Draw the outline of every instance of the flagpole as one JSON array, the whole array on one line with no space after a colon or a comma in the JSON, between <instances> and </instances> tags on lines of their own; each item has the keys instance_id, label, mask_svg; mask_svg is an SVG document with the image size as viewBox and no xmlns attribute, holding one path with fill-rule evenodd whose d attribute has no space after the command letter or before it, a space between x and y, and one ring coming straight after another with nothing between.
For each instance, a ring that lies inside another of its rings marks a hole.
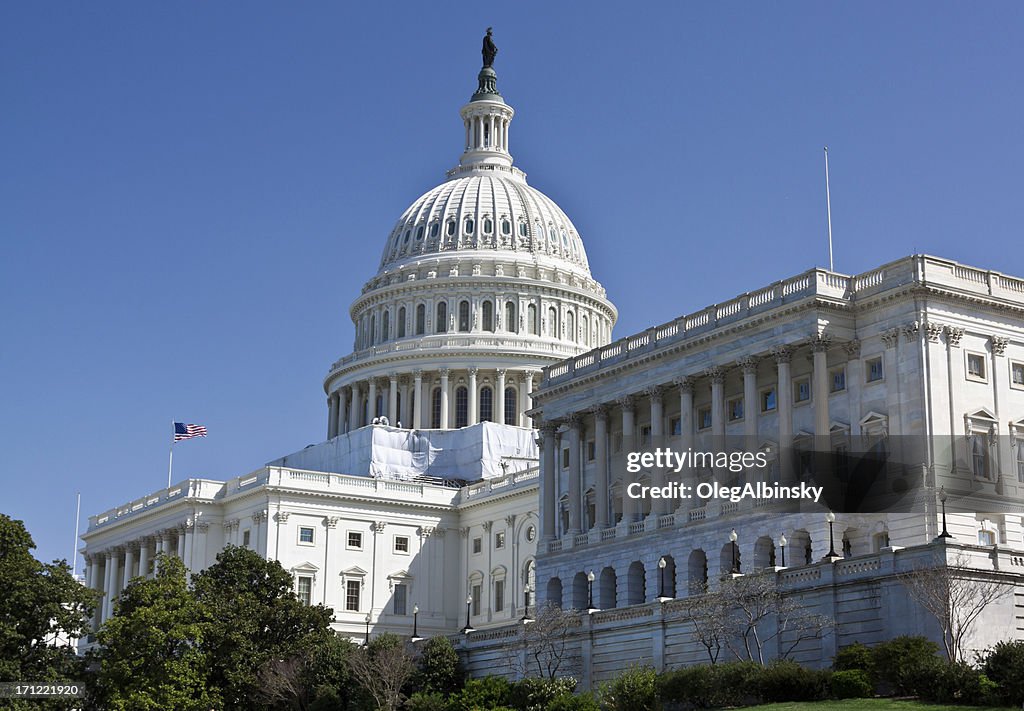
<instances>
[{"instance_id":1,"label":"flagpole","mask_svg":"<svg viewBox=\"0 0 1024 711\"><path fill-rule=\"evenodd\" d=\"M75 577L77 568L77 562L78 534L80 522L80 501L81 497L80 492L76 492L76 513L75 534L72 559L72 577Z\"/></svg>"},{"instance_id":2,"label":"flagpole","mask_svg":"<svg viewBox=\"0 0 1024 711\"><path fill-rule=\"evenodd\" d=\"M827 223L828 228L829 264L829 270L834 272L833 255L832 230L831 222L830 199L829 178L828 155L828 147L824 146L824 151L826 186Z\"/></svg>"},{"instance_id":3,"label":"flagpole","mask_svg":"<svg viewBox=\"0 0 1024 711\"><path fill-rule=\"evenodd\" d=\"M168 474L167 487L170 488L171 484L173 457L174 431L174 423L172 420L172 435L169 450L169 461Z\"/></svg>"}]
</instances>

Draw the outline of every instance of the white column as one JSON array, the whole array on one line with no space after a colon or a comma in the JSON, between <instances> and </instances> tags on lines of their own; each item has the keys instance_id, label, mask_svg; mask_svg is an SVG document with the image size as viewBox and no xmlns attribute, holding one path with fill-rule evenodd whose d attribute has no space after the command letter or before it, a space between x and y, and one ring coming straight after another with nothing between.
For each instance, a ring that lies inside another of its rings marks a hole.
<instances>
[{"instance_id":1,"label":"white column","mask_svg":"<svg viewBox=\"0 0 1024 711\"><path fill-rule=\"evenodd\" d=\"M532 408L532 401L533 381L535 373L528 371L523 375L523 391L521 399L522 403L521 405L523 414L522 421L522 426L529 427L532 425L532 418L524 414Z\"/></svg>"},{"instance_id":2,"label":"white column","mask_svg":"<svg viewBox=\"0 0 1024 711\"><path fill-rule=\"evenodd\" d=\"M195 521L189 521L185 523L184 543L185 547L182 557L186 571L192 571L192 562L195 533Z\"/></svg>"},{"instance_id":3,"label":"white column","mask_svg":"<svg viewBox=\"0 0 1024 711\"><path fill-rule=\"evenodd\" d=\"M743 375L744 399L743 404L746 441L746 447L752 451L757 445L759 404L758 403L757 376L757 358L751 357L746 357L739 360Z\"/></svg>"},{"instance_id":4,"label":"white column","mask_svg":"<svg viewBox=\"0 0 1024 711\"><path fill-rule=\"evenodd\" d=\"M497 382L494 407L495 417L495 421L499 424L505 425L505 386L506 372L503 368L496 371L497 377Z\"/></svg>"},{"instance_id":5,"label":"white column","mask_svg":"<svg viewBox=\"0 0 1024 711\"><path fill-rule=\"evenodd\" d=\"M105 562L102 589L103 596L100 608L99 623L106 621L110 615L113 584L113 576L115 564L114 552L109 550L104 553Z\"/></svg>"},{"instance_id":6,"label":"white column","mask_svg":"<svg viewBox=\"0 0 1024 711\"><path fill-rule=\"evenodd\" d=\"M360 388L358 384L351 385L351 399L349 409L349 416L348 431L352 431L356 429L360 426L359 420L360 410L360 398L361 400Z\"/></svg>"},{"instance_id":7,"label":"white column","mask_svg":"<svg viewBox=\"0 0 1024 711\"><path fill-rule=\"evenodd\" d=\"M1011 401L1010 378L1007 361L1004 357L1009 340L993 334L990 338L991 360L991 381L994 385L994 414L1000 423L1013 422L1015 413L1008 410ZM1013 482L1017 481L1015 454L1012 444L1015 441L1012 428L1005 430L997 430L996 462L995 479L998 493L1006 495L1012 492Z\"/></svg>"},{"instance_id":8,"label":"white column","mask_svg":"<svg viewBox=\"0 0 1024 711\"><path fill-rule=\"evenodd\" d=\"M376 410L377 390L377 385L376 378L372 378L369 380L368 393L367 424L370 424L378 415Z\"/></svg>"},{"instance_id":9,"label":"white column","mask_svg":"<svg viewBox=\"0 0 1024 711\"><path fill-rule=\"evenodd\" d=\"M663 427L663 388L655 386L645 390L650 402L651 434L651 444L651 448L664 446L664 442L660 441L664 434ZM670 499L657 499L652 502L651 516L656 516L669 512L671 503ZM653 471L652 486L663 487L666 481L665 469L657 466Z\"/></svg>"},{"instance_id":10,"label":"white column","mask_svg":"<svg viewBox=\"0 0 1024 711\"><path fill-rule=\"evenodd\" d=\"M793 350L790 346L778 346L772 350L777 364L777 382L776 400L780 456L777 463L778 469L777 473L787 477L791 474L791 460L793 437L793 390L790 367Z\"/></svg>"},{"instance_id":11,"label":"white column","mask_svg":"<svg viewBox=\"0 0 1024 711\"><path fill-rule=\"evenodd\" d=\"M440 372L441 377L440 396L440 424L442 429L446 429L450 427L449 418L449 391L448 386L450 369L441 367Z\"/></svg>"},{"instance_id":12,"label":"white column","mask_svg":"<svg viewBox=\"0 0 1024 711\"><path fill-rule=\"evenodd\" d=\"M568 441L569 457L568 480L569 518L569 535L573 536L581 533L581 491L582 475L580 451L581 431L582 424L579 415L573 413L568 420Z\"/></svg>"},{"instance_id":13,"label":"white column","mask_svg":"<svg viewBox=\"0 0 1024 711\"><path fill-rule=\"evenodd\" d=\"M830 343L830 337L824 334L819 334L812 339L813 362L812 387L812 404L814 415L814 436L819 437L826 437L830 434L829 399L829 384L827 360L827 353ZM825 442L815 445L820 448L824 448Z\"/></svg>"},{"instance_id":14,"label":"white column","mask_svg":"<svg viewBox=\"0 0 1024 711\"><path fill-rule=\"evenodd\" d=\"M608 413L604 407L596 407L593 411L595 423L595 476L596 484L595 491L596 527L601 530L609 525L609 490L607 458L607 427Z\"/></svg>"},{"instance_id":15,"label":"white column","mask_svg":"<svg viewBox=\"0 0 1024 711\"><path fill-rule=\"evenodd\" d=\"M398 378L397 373L390 373L389 378L388 405L388 417L390 425L395 426L400 418L398 411L398 395L397 384Z\"/></svg>"},{"instance_id":16,"label":"white column","mask_svg":"<svg viewBox=\"0 0 1024 711\"><path fill-rule=\"evenodd\" d=\"M679 387L680 405L680 435L679 450L683 452L690 451L694 447L693 402L694 380L688 376L675 379L674 383ZM679 475L679 481L692 485L692 471L687 467L682 470ZM688 505L685 499L680 502L679 509L684 510L697 507L701 503L695 496Z\"/></svg>"},{"instance_id":17,"label":"white column","mask_svg":"<svg viewBox=\"0 0 1024 711\"><path fill-rule=\"evenodd\" d=\"M422 429L422 413L424 408L429 401L429 397L424 397L422 382L422 369L414 369L414 391L416 394L416 405L413 411L413 419L412 424L414 429Z\"/></svg>"},{"instance_id":18,"label":"white column","mask_svg":"<svg viewBox=\"0 0 1024 711\"><path fill-rule=\"evenodd\" d=\"M479 394L477 386L477 375L478 369L472 365L468 370L469 381L468 390L468 424L471 425L477 424L478 420L479 406Z\"/></svg>"},{"instance_id":19,"label":"white column","mask_svg":"<svg viewBox=\"0 0 1024 711\"><path fill-rule=\"evenodd\" d=\"M725 370L716 366L708 369L707 374L711 380L711 396L712 434L717 446L720 446L725 433L725 426L726 420L724 390Z\"/></svg>"},{"instance_id":20,"label":"white column","mask_svg":"<svg viewBox=\"0 0 1024 711\"><path fill-rule=\"evenodd\" d=\"M177 543L176 554L183 562L185 560L184 555L186 540L185 527L181 526L178 530L177 537Z\"/></svg>"},{"instance_id":21,"label":"white column","mask_svg":"<svg viewBox=\"0 0 1024 711\"><path fill-rule=\"evenodd\" d=\"M327 396L328 416L327 438L330 439L336 436L338 431L338 416L337 393L332 393Z\"/></svg>"},{"instance_id":22,"label":"white column","mask_svg":"<svg viewBox=\"0 0 1024 711\"><path fill-rule=\"evenodd\" d=\"M150 557L150 549L151 539L148 537L144 537L141 541L140 545L139 568L139 572L138 573L140 577L149 577L148 573Z\"/></svg>"},{"instance_id":23,"label":"white column","mask_svg":"<svg viewBox=\"0 0 1024 711\"><path fill-rule=\"evenodd\" d=\"M542 458L541 475L542 497L542 525L541 538L543 542L556 539L556 496L558 478L555 436L556 427L554 423L544 422L540 426L541 438L541 454Z\"/></svg>"},{"instance_id":24,"label":"white column","mask_svg":"<svg viewBox=\"0 0 1024 711\"><path fill-rule=\"evenodd\" d=\"M623 456L634 450L635 428L635 403L631 395L617 399L621 409L622 429L622 448ZM623 498L623 514L622 523L629 523L638 519L639 509L638 500L630 498L626 493L628 486L635 478L630 475L626 475L623 480L623 485L621 494Z\"/></svg>"},{"instance_id":25,"label":"white column","mask_svg":"<svg viewBox=\"0 0 1024 711\"><path fill-rule=\"evenodd\" d=\"M138 545L132 542L127 544L125 547L125 561L122 579L122 589L127 587L132 577L134 564L135 552Z\"/></svg>"},{"instance_id":26,"label":"white column","mask_svg":"<svg viewBox=\"0 0 1024 711\"><path fill-rule=\"evenodd\" d=\"M398 420L403 422L405 428L409 428L412 423L412 399L410 396L410 386L408 374L400 377L400 383L401 405L396 416ZM415 400L419 400L418 392Z\"/></svg>"}]
</instances>

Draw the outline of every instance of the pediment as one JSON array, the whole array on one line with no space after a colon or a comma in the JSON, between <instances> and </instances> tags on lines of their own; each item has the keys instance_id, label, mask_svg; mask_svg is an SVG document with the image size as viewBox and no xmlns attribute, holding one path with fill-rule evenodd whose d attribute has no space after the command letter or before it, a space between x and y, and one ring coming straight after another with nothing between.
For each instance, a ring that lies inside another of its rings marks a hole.
<instances>
[{"instance_id":1,"label":"pediment","mask_svg":"<svg viewBox=\"0 0 1024 711\"><path fill-rule=\"evenodd\" d=\"M994 413L983 407L971 413L967 413L965 416L972 420L981 420L995 423L998 421Z\"/></svg>"},{"instance_id":2,"label":"pediment","mask_svg":"<svg viewBox=\"0 0 1024 711\"><path fill-rule=\"evenodd\" d=\"M345 570L340 573L341 576L351 576L355 577L358 576L362 577L368 575L367 571L357 566L354 566L350 568Z\"/></svg>"},{"instance_id":3,"label":"pediment","mask_svg":"<svg viewBox=\"0 0 1024 711\"><path fill-rule=\"evenodd\" d=\"M319 571L319 567L311 562L308 561L292 567L290 570L296 572L315 572Z\"/></svg>"}]
</instances>

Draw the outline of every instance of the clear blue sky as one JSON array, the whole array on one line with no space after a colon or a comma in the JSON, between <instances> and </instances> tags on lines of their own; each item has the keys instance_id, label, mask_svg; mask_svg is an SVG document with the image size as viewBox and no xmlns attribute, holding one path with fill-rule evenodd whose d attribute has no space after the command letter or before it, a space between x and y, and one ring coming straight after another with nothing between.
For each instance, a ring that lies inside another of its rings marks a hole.
<instances>
[{"instance_id":1,"label":"clear blue sky","mask_svg":"<svg viewBox=\"0 0 1024 711\"><path fill-rule=\"evenodd\" d=\"M619 337L826 262L822 145L829 144L837 270L854 273L914 252L926 252L1005 272L1024 275L1020 228L1024 49L1024 5L1019 3L877 2L699 3L531 3L6 2L0 5L0 284L4 306L0 322L0 510L26 521L44 559L71 555L76 491L81 490L83 518L165 485L170 420L205 423L211 436L176 446L175 476L233 477L324 438L326 423L322 378L331 362L351 349L350 303L376 269L385 238L402 210L457 162L463 136L458 110L474 89L483 29L494 25L500 90L518 112L511 131L511 151L534 185L560 203L582 233L594 272L620 310Z\"/></svg>"}]
</instances>

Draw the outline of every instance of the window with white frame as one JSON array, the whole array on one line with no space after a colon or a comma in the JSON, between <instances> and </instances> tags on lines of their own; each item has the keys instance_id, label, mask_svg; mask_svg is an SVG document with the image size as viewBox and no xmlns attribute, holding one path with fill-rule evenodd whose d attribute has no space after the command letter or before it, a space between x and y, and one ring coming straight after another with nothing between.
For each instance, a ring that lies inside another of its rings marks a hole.
<instances>
[{"instance_id":1,"label":"window with white frame","mask_svg":"<svg viewBox=\"0 0 1024 711\"><path fill-rule=\"evenodd\" d=\"M311 605L313 578L310 576L299 575L301 576L297 576L296 585L296 594L298 598L303 604L308 606Z\"/></svg>"},{"instance_id":2,"label":"window with white frame","mask_svg":"<svg viewBox=\"0 0 1024 711\"><path fill-rule=\"evenodd\" d=\"M1009 365L1010 369L1010 373L1011 387L1024 389L1024 362L1017 362L1011 361Z\"/></svg>"},{"instance_id":3,"label":"window with white frame","mask_svg":"<svg viewBox=\"0 0 1024 711\"><path fill-rule=\"evenodd\" d=\"M561 459L562 463L562 468L564 469L569 467L570 457L570 452L569 448L563 448L562 453Z\"/></svg>"},{"instance_id":4,"label":"window with white frame","mask_svg":"<svg viewBox=\"0 0 1024 711\"><path fill-rule=\"evenodd\" d=\"M352 531L347 531L346 548L350 550L362 550L363 544L363 536L362 532Z\"/></svg>"},{"instance_id":5,"label":"window with white frame","mask_svg":"<svg viewBox=\"0 0 1024 711\"><path fill-rule=\"evenodd\" d=\"M248 528L242 532L242 546L248 548L250 545L251 536L251 532Z\"/></svg>"},{"instance_id":6,"label":"window with white frame","mask_svg":"<svg viewBox=\"0 0 1024 711\"><path fill-rule=\"evenodd\" d=\"M307 527L303 526L298 528L298 543L304 545L314 545L314 533L315 529L312 527Z\"/></svg>"},{"instance_id":7,"label":"window with white frame","mask_svg":"<svg viewBox=\"0 0 1024 711\"><path fill-rule=\"evenodd\" d=\"M505 588L505 582L504 578L499 578L494 581L494 593L493 610L496 612L501 612L504 610Z\"/></svg>"},{"instance_id":8,"label":"window with white frame","mask_svg":"<svg viewBox=\"0 0 1024 711\"><path fill-rule=\"evenodd\" d=\"M884 379L882 356L876 357L865 359L865 379L867 383L871 383L881 381Z\"/></svg>"},{"instance_id":9,"label":"window with white frame","mask_svg":"<svg viewBox=\"0 0 1024 711\"><path fill-rule=\"evenodd\" d=\"M996 542L995 537L995 532L990 530L983 529L979 529L978 534L978 544L982 546L994 546Z\"/></svg>"},{"instance_id":10,"label":"window with white frame","mask_svg":"<svg viewBox=\"0 0 1024 711\"><path fill-rule=\"evenodd\" d=\"M1019 438L1014 441L1015 446L1016 456L1015 457L1018 481L1024 484L1024 439Z\"/></svg>"},{"instance_id":11,"label":"window with white frame","mask_svg":"<svg viewBox=\"0 0 1024 711\"><path fill-rule=\"evenodd\" d=\"M793 381L794 397L794 403L799 404L809 402L811 399L811 388L810 379L806 377L798 378Z\"/></svg>"},{"instance_id":12,"label":"window with white frame","mask_svg":"<svg viewBox=\"0 0 1024 711\"><path fill-rule=\"evenodd\" d=\"M360 601L362 581L355 579L348 579L345 584L345 607L346 611L358 612L360 609Z\"/></svg>"},{"instance_id":13,"label":"window with white frame","mask_svg":"<svg viewBox=\"0 0 1024 711\"><path fill-rule=\"evenodd\" d=\"M682 434L682 421L681 417L675 417L670 419L669 433L673 436L678 436Z\"/></svg>"},{"instance_id":14,"label":"window with white frame","mask_svg":"<svg viewBox=\"0 0 1024 711\"><path fill-rule=\"evenodd\" d=\"M969 438L970 449L971 453L971 466L974 477L982 479L989 479L991 474L990 455L988 444L988 436L984 433L973 433Z\"/></svg>"},{"instance_id":15,"label":"window with white frame","mask_svg":"<svg viewBox=\"0 0 1024 711\"><path fill-rule=\"evenodd\" d=\"M640 446L644 447L650 444L651 440L651 436L652 430L651 426L645 425L640 428L641 439Z\"/></svg>"},{"instance_id":16,"label":"window with white frame","mask_svg":"<svg viewBox=\"0 0 1024 711\"><path fill-rule=\"evenodd\" d=\"M727 407L728 419L731 421L735 421L744 419L744 402L742 396L728 400Z\"/></svg>"},{"instance_id":17,"label":"window with white frame","mask_svg":"<svg viewBox=\"0 0 1024 711\"><path fill-rule=\"evenodd\" d=\"M505 532L495 532L494 543L495 549L503 549L505 546Z\"/></svg>"},{"instance_id":18,"label":"window with white frame","mask_svg":"<svg viewBox=\"0 0 1024 711\"><path fill-rule=\"evenodd\" d=\"M587 457L587 461L594 461L596 454L596 446L594 440L588 440L586 444Z\"/></svg>"},{"instance_id":19,"label":"window with white frame","mask_svg":"<svg viewBox=\"0 0 1024 711\"><path fill-rule=\"evenodd\" d=\"M472 586L471 591L472 600L471 609L472 616L479 616L481 612L482 584L479 582L475 582Z\"/></svg>"},{"instance_id":20,"label":"window with white frame","mask_svg":"<svg viewBox=\"0 0 1024 711\"><path fill-rule=\"evenodd\" d=\"M775 387L771 387L761 391L760 396L760 408L762 413L770 412L776 410L777 406L777 395Z\"/></svg>"},{"instance_id":21,"label":"window with white frame","mask_svg":"<svg viewBox=\"0 0 1024 711\"><path fill-rule=\"evenodd\" d=\"M472 550L473 554L480 554L482 551L482 537L475 537L472 541Z\"/></svg>"},{"instance_id":22,"label":"window with white frame","mask_svg":"<svg viewBox=\"0 0 1024 711\"><path fill-rule=\"evenodd\" d=\"M846 376L845 367L838 367L829 371L830 389L830 393L834 393L841 392L846 390Z\"/></svg>"},{"instance_id":23,"label":"window with white frame","mask_svg":"<svg viewBox=\"0 0 1024 711\"><path fill-rule=\"evenodd\" d=\"M966 374L968 379L983 382L987 381L986 373L985 356L977 353L965 352L966 362Z\"/></svg>"},{"instance_id":24,"label":"window with white frame","mask_svg":"<svg viewBox=\"0 0 1024 711\"><path fill-rule=\"evenodd\" d=\"M394 538L394 552L400 554L408 554L410 551L410 542L408 536L396 536Z\"/></svg>"},{"instance_id":25,"label":"window with white frame","mask_svg":"<svg viewBox=\"0 0 1024 711\"><path fill-rule=\"evenodd\" d=\"M706 407L698 409L698 429L710 429L712 425L712 413L710 407Z\"/></svg>"},{"instance_id":26,"label":"window with white frame","mask_svg":"<svg viewBox=\"0 0 1024 711\"><path fill-rule=\"evenodd\" d=\"M394 585L393 598L393 614L398 615L407 615L407 608L408 588L405 583L397 583Z\"/></svg>"}]
</instances>

